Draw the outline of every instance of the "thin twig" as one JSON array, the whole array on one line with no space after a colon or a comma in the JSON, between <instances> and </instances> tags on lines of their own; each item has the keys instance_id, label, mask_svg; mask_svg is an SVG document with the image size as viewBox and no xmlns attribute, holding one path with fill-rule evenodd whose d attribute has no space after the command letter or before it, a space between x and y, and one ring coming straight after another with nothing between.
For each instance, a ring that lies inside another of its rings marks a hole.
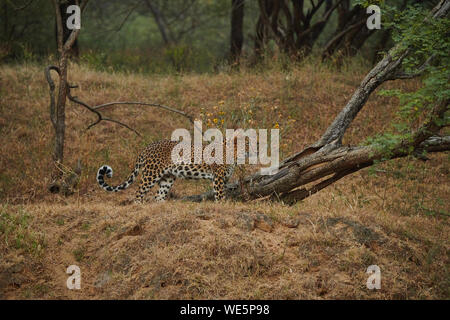
<instances>
[{"instance_id":1,"label":"thin twig","mask_svg":"<svg viewBox=\"0 0 450 320\"><path fill-rule=\"evenodd\" d=\"M106 32L116 32L116 33L120 31L126 22L132 14L136 8L140 5L140 2L136 2L131 8L125 16L123 20L121 22L117 28L115 28L105 31Z\"/></svg>"},{"instance_id":2,"label":"thin twig","mask_svg":"<svg viewBox=\"0 0 450 320\"><path fill-rule=\"evenodd\" d=\"M74 85L69 85L67 95L69 100L76 103L81 105L90 111L96 114L98 118L97 119L97 120L89 125L86 130L88 130L102 121L107 121L115 123L120 125L132 131L141 137L141 135L138 131L123 123L117 120L112 119L103 117L103 115L93 107L92 107L86 103L71 95L70 89L78 87Z\"/></svg>"},{"instance_id":3,"label":"thin twig","mask_svg":"<svg viewBox=\"0 0 450 320\"><path fill-rule=\"evenodd\" d=\"M142 105L156 107L164 109L168 111L174 112L179 114L187 118L191 123L195 123L194 122L191 116L179 110L163 105L154 103L134 102L129 102L125 101L123 102L113 102L107 103L93 107L94 110L96 110L110 106L115 105L121 105L126 104L133 105Z\"/></svg>"}]
</instances>

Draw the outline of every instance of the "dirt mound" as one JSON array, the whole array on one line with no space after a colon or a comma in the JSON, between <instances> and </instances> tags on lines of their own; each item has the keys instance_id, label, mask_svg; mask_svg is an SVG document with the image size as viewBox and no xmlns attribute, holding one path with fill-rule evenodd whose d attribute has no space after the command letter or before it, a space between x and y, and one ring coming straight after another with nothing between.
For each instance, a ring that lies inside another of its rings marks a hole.
<instances>
[{"instance_id":1,"label":"dirt mound","mask_svg":"<svg viewBox=\"0 0 450 320\"><path fill-rule=\"evenodd\" d=\"M420 298L431 292L420 289L429 280L421 261L423 252L417 245L394 234L387 234L383 225L373 221L369 226L346 214L341 217L298 211L288 215L285 207L274 208L270 206L204 203L200 204L170 202L162 204L152 203L144 205L116 206L112 204L101 205L92 203L57 205L35 205L24 207L4 207L3 211L14 217L21 210L29 213L30 220L25 228L31 232L45 236L40 244L43 248L40 252L12 246L2 249L3 262L0 267L0 290L2 298L125 299L296 299L345 298ZM372 291L366 288L367 267L373 264L380 265L383 277L382 290ZM69 265L78 265L81 271L81 290L70 290L65 286L69 275L65 272ZM444 263L447 257L444 250L436 253ZM409 292L403 291L407 285Z\"/></svg>"}]
</instances>

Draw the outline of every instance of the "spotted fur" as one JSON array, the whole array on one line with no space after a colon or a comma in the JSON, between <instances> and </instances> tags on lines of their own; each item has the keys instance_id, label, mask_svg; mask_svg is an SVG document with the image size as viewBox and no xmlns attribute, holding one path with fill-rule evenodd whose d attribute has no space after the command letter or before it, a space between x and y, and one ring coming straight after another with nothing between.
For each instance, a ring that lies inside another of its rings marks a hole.
<instances>
[{"instance_id":1,"label":"spotted fur","mask_svg":"<svg viewBox=\"0 0 450 320\"><path fill-rule=\"evenodd\" d=\"M165 201L176 178L189 179L208 179L213 181L213 185L215 200L218 201L224 198L224 186L232 175L234 170L235 165L219 164L208 164L204 163L198 164L193 164L193 151L191 164L173 164L171 157L173 148L178 142L167 140L163 140L151 144L146 147L139 156L137 160L133 171L126 180L122 184L115 186L108 185L105 181L105 176L111 178L113 173L112 168L107 165L100 166L97 175L97 181L101 188L109 192L117 192L128 188L136 179L139 173L142 172L142 176L136 196L136 202L142 202L146 193L156 184L158 183L159 189L155 198L158 201ZM224 151L224 159L227 158Z\"/></svg>"}]
</instances>

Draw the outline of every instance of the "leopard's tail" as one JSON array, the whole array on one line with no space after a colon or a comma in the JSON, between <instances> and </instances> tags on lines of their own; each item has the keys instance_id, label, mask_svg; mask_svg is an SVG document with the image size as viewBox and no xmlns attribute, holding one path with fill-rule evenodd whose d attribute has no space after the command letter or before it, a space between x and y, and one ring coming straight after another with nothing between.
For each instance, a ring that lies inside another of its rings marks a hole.
<instances>
[{"instance_id":1,"label":"leopard's tail","mask_svg":"<svg viewBox=\"0 0 450 320\"><path fill-rule=\"evenodd\" d=\"M111 167L107 165L103 165L98 169L97 176L97 181L100 187L106 191L111 192L117 192L128 188L135 180L139 173L141 165L140 166L140 161L137 161L135 167L133 171L125 181L121 184L116 186L112 186L108 185L105 181L105 174L109 178L111 178L113 174L113 171Z\"/></svg>"}]
</instances>

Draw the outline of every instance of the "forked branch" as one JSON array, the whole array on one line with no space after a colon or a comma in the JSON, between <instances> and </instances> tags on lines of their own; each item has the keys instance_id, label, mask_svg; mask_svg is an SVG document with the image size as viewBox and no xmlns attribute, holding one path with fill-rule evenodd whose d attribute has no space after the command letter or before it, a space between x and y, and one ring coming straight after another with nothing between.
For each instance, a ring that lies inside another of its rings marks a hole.
<instances>
[{"instance_id":1,"label":"forked branch","mask_svg":"<svg viewBox=\"0 0 450 320\"><path fill-rule=\"evenodd\" d=\"M139 136L142 136L138 131L126 124L118 120L106 117L98 110L115 105L141 105L159 108L182 115L188 119L192 123L194 123L192 116L184 112L171 107L159 104L134 101L130 102L126 101L112 102L94 106L92 106L81 100L77 97L71 94L71 89L77 88L79 86L67 84L67 96L69 100L82 106L97 116L97 119L86 128L87 131L102 121L112 122L124 127L132 131ZM52 70L56 72L60 75L60 69L56 66L48 66L45 70L45 76L49 85L50 93L50 117L52 123L55 127L56 121L55 99L54 95L55 85L51 77L50 72Z\"/></svg>"}]
</instances>

